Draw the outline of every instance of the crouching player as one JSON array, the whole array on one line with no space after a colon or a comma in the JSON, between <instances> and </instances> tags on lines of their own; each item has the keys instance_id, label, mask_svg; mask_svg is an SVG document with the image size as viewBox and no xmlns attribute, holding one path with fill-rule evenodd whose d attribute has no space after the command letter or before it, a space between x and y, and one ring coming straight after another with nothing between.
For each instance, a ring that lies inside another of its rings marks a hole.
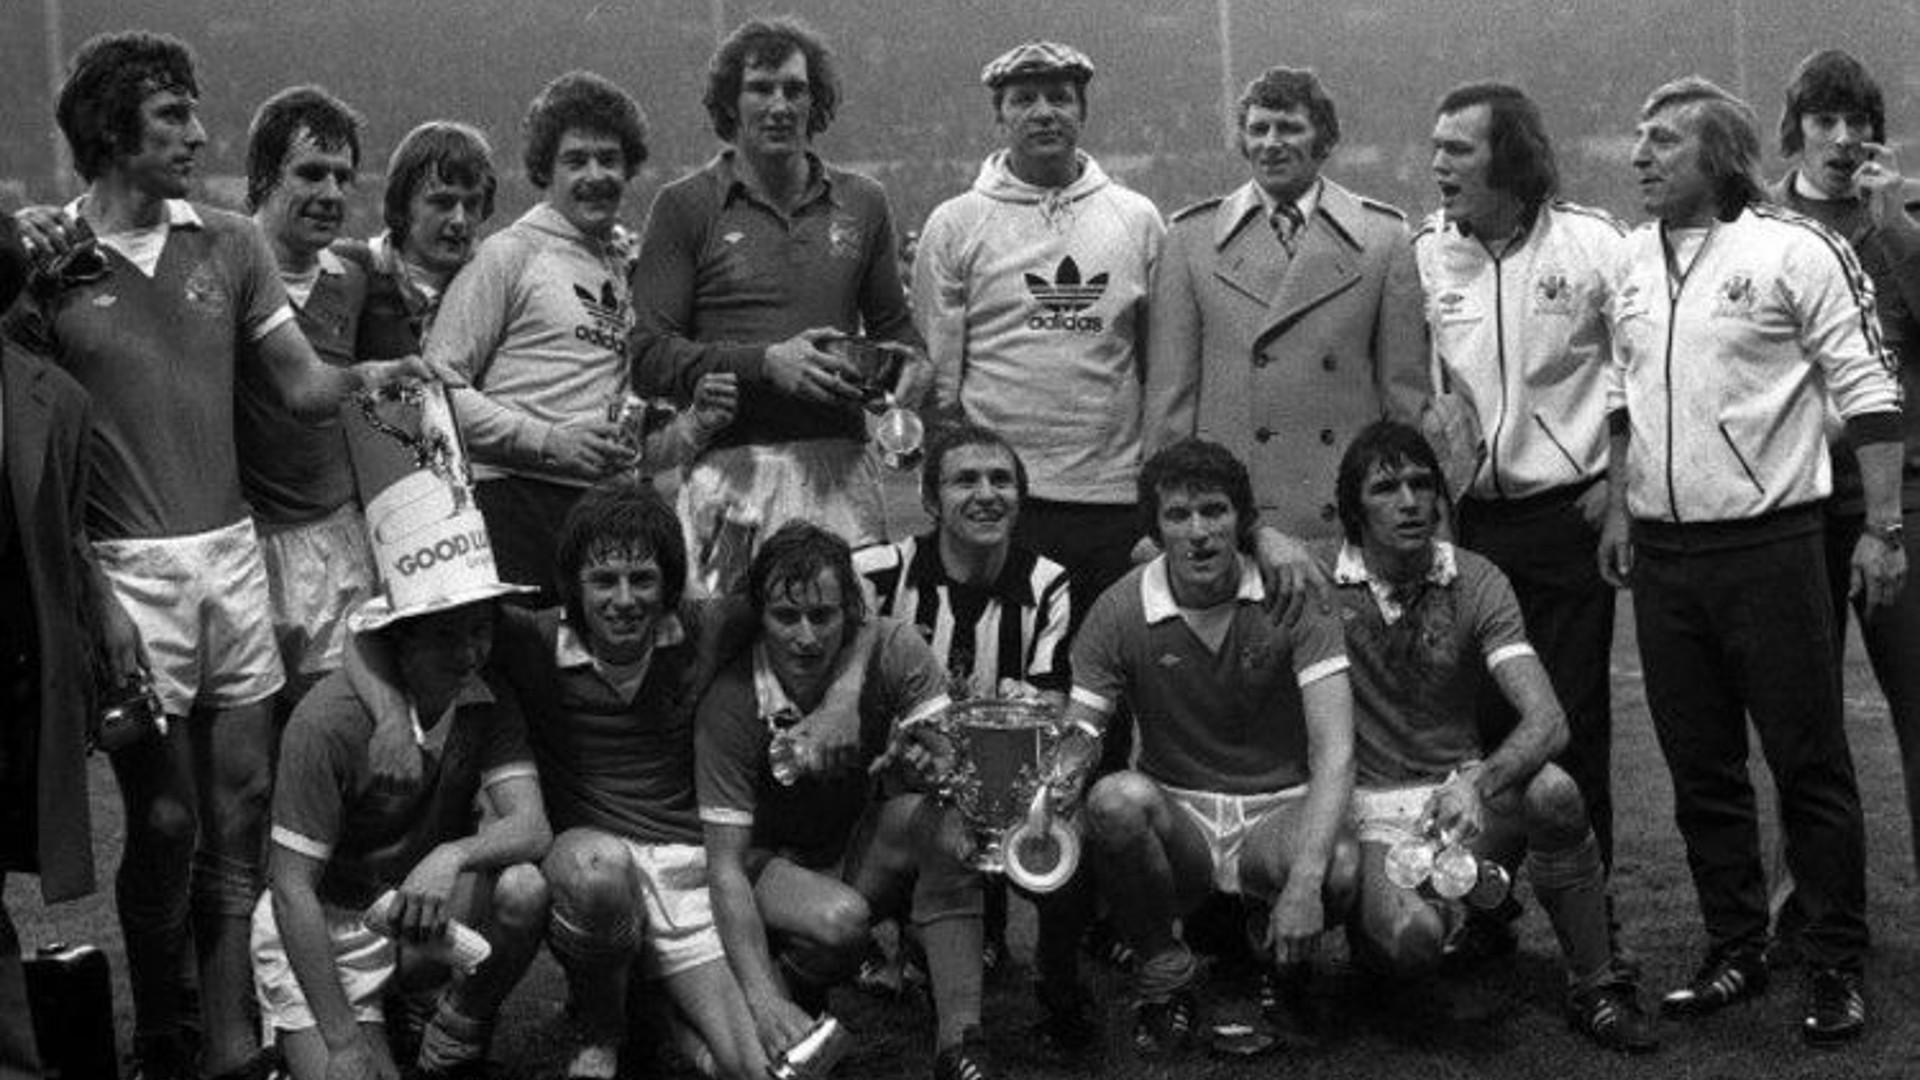
<instances>
[{"instance_id":1,"label":"crouching player","mask_svg":"<svg viewBox=\"0 0 1920 1080\"><path fill-rule=\"evenodd\" d=\"M722 670L699 706L695 745L699 816L704 825L715 920L765 1053L771 1058L794 1046L808 1031L830 985L853 976L866 949L872 920L911 912L925 945L937 1019L936 1080L981 1080L986 1074L978 1037L981 1001L982 900L979 877L958 859L956 844L935 841L941 808L915 793L885 798L867 772L886 755L898 729L932 716L947 705L947 673L911 625L877 618L872 635L859 632L868 619L847 543L818 527L796 520L772 534L753 558L746 577L747 596L757 621L752 648ZM837 669L864 647L867 672L859 699L859 768L836 775L807 776L784 785L783 728L820 704Z\"/></svg>"},{"instance_id":2,"label":"crouching player","mask_svg":"<svg viewBox=\"0 0 1920 1080\"><path fill-rule=\"evenodd\" d=\"M355 693L343 671L328 676L296 707L284 737L274 793L269 860L271 884L253 913L252 952L263 1025L282 1047L295 1080L397 1079L400 1074L382 1029L382 1001L399 953L439 938L454 918L482 932L493 949L489 959L442 994L420 1046L418 1077L479 1076L497 1008L535 955L546 923L547 892L535 866L548 849L550 833L524 725L513 697L479 677L493 640L496 597L515 588L495 583L397 610L379 596L355 614L354 631L383 637L420 735L422 766L418 781L403 787L374 783L367 760L376 712ZM398 892L388 915L400 943L369 928L362 913L389 889ZM476 832L472 812L477 795L490 811Z\"/></svg>"},{"instance_id":3,"label":"crouching player","mask_svg":"<svg viewBox=\"0 0 1920 1080\"><path fill-rule=\"evenodd\" d=\"M1123 699L1137 718L1136 765L1101 779L1087 795L1087 820L1100 881L1125 884L1107 891L1115 925L1139 954L1132 1044L1145 1057L1167 1056L1187 1048L1195 1028L1198 965L1174 925L1215 889L1272 905L1266 924L1272 962L1261 1002L1273 1035L1291 1042L1311 1041L1313 1024L1303 1009L1307 961L1316 938L1352 903L1357 852L1344 827L1353 779L1351 704L1340 628L1327 611L1312 605L1294 622L1276 626L1264 609L1265 589L1251 554L1255 512L1247 468L1220 445L1189 438L1153 455L1138 476L1139 499L1163 554L1126 575L1096 601L1073 646L1067 751L1070 773L1098 760L1098 733Z\"/></svg>"},{"instance_id":4,"label":"crouching player","mask_svg":"<svg viewBox=\"0 0 1920 1080\"><path fill-rule=\"evenodd\" d=\"M1460 916L1459 906L1392 883L1386 875L1386 856L1394 842L1429 834L1459 840L1478 856L1511 865L1522 850L1534 893L1551 920L1569 967L1571 1025L1604 1047L1632 1052L1655 1050L1658 1039L1631 977L1615 964L1602 859L1578 789L1568 774L1549 762L1567 740L1566 722L1543 666L1527 641L1515 595L1502 574L1488 560L1435 538L1441 473L1435 455L1419 431L1403 424L1380 421L1361 431L1344 456L1337 478L1337 505L1346 540L1317 548L1331 564L1352 669L1358 785L1353 798L1361 843L1361 894L1354 935L1357 956L1399 976L1437 968L1445 938ZM1489 674L1522 719L1501 744L1483 753L1473 708Z\"/></svg>"},{"instance_id":5,"label":"crouching player","mask_svg":"<svg viewBox=\"0 0 1920 1080\"><path fill-rule=\"evenodd\" d=\"M687 563L680 520L646 482L614 479L588 490L571 508L558 530L556 579L564 606L539 612L504 607L494 664L525 704L529 733L556 839L542 867L553 899L547 940L568 979L572 1009L584 1036L564 1075L582 1080L615 1077L627 1019L629 973L634 966L665 994L700 1042L682 1046L703 1070L734 1080L758 1080L767 1063L714 925L694 789L694 716L699 694L711 677L723 622L716 603L682 602Z\"/></svg>"}]
</instances>

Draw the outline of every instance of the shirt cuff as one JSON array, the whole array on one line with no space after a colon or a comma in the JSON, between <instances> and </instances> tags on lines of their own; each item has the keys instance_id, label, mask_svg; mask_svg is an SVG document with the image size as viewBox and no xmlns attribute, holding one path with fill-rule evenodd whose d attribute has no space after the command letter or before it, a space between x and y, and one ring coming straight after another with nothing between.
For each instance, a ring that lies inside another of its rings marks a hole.
<instances>
[{"instance_id":1,"label":"shirt cuff","mask_svg":"<svg viewBox=\"0 0 1920 1080\"><path fill-rule=\"evenodd\" d=\"M904 730L932 720L948 709L952 701L948 694L938 694L915 707L900 721L900 727Z\"/></svg>"},{"instance_id":2,"label":"shirt cuff","mask_svg":"<svg viewBox=\"0 0 1920 1080\"><path fill-rule=\"evenodd\" d=\"M1536 650L1529 644L1525 643L1516 643L1499 647L1489 652L1486 658L1486 665L1489 671L1503 663L1516 658L1526 656L1537 656Z\"/></svg>"},{"instance_id":3,"label":"shirt cuff","mask_svg":"<svg viewBox=\"0 0 1920 1080\"><path fill-rule=\"evenodd\" d=\"M703 823L750 828L754 821L753 811L734 808L705 806L698 807L698 817Z\"/></svg>"},{"instance_id":4,"label":"shirt cuff","mask_svg":"<svg viewBox=\"0 0 1920 1080\"><path fill-rule=\"evenodd\" d=\"M1070 693L1070 700L1080 704L1104 716L1109 715L1114 711L1114 703L1108 698L1084 687L1075 684Z\"/></svg>"},{"instance_id":5,"label":"shirt cuff","mask_svg":"<svg viewBox=\"0 0 1920 1080\"><path fill-rule=\"evenodd\" d=\"M330 858L333 845L307 837L277 823L270 829L270 837L273 843L294 852L317 860L324 861Z\"/></svg>"},{"instance_id":6,"label":"shirt cuff","mask_svg":"<svg viewBox=\"0 0 1920 1080\"><path fill-rule=\"evenodd\" d=\"M506 763L483 774L481 780L481 787L485 789L510 779L523 777L538 780L538 774L534 764L530 761L515 761Z\"/></svg>"},{"instance_id":7,"label":"shirt cuff","mask_svg":"<svg viewBox=\"0 0 1920 1080\"><path fill-rule=\"evenodd\" d=\"M1296 676L1298 686L1304 688L1327 677L1346 672L1350 667L1350 660L1343 654L1311 664L1299 671Z\"/></svg>"},{"instance_id":8,"label":"shirt cuff","mask_svg":"<svg viewBox=\"0 0 1920 1080\"><path fill-rule=\"evenodd\" d=\"M1876 411L1846 418L1845 424L1848 440L1856 448L1877 443L1902 441L1904 436L1900 411Z\"/></svg>"},{"instance_id":9,"label":"shirt cuff","mask_svg":"<svg viewBox=\"0 0 1920 1080\"><path fill-rule=\"evenodd\" d=\"M264 339L280 326L293 320L295 316L290 305L283 304L251 331L249 335L249 342L256 343Z\"/></svg>"}]
</instances>

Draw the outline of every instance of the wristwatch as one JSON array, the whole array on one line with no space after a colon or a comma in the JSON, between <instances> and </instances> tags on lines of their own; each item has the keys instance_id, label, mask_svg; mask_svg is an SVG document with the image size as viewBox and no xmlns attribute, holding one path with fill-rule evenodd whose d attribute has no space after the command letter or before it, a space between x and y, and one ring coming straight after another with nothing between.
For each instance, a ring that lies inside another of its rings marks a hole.
<instances>
[{"instance_id":1,"label":"wristwatch","mask_svg":"<svg viewBox=\"0 0 1920 1080\"><path fill-rule=\"evenodd\" d=\"M1904 527L1902 521L1894 521L1886 524L1867 524L1865 531L1878 539L1890 549L1899 550L1904 550Z\"/></svg>"}]
</instances>

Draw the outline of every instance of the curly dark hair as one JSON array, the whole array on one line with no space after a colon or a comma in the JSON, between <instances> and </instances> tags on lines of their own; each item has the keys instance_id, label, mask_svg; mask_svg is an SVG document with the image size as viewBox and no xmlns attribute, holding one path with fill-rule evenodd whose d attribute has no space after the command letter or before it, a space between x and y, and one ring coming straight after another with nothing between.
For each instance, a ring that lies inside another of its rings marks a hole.
<instances>
[{"instance_id":1,"label":"curly dark hair","mask_svg":"<svg viewBox=\"0 0 1920 1080\"><path fill-rule=\"evenodd\" d=\"M865 597L854 569L849 544L837 535L811 522L797 519L788 522L767 538L754 556L744 581L745 594L757 621L761 617L776 591L786 591L811 585L823 571L830 572L839 586L846 627L856 628L866 621Z\"/></svg>"},{"instance_id":2,"label":"curly dark hair","mask_svg":"<svg viewBox=\"0 0 1920 1080\"><path fill-rule=\"evenodd\" d=\"M740 26L720 45L709 62L707 89L702 97L716 135L722 142L733 142L738 130L738 103L747 66L776 66L783 63L797 50L805 56L811 97L806 133L811 137L826 132L833 119L840 99L840 83L834 58L824 39L803 21L791 18L750 21Z\"/></svg>"},{"instance_id":3,"label":"curly dark hair","mask_svg":"<svg viewBox=\"0 0 1920 1080\"><path fill-rule=\"evenodd\" d=\"M1559 178L1556 156L1537 105L1518 87L1495 82L1465 84L1449 91L1436 106L1438 116L1485 104L1489 109L1488 134L1491 158L1488 171L1489 185L1518 199L1530 217L1559 191Z\"/></svg>"},{"instance_id":4,"label":"curly dark hair","mask_svg":"<svg viewBox=\"0 0 1920 1080\"><path fill-rule=\"evenodd\" d=\"M1316 131L1311 153L1315 158L1325 159L1339 141L1340 127L1334 103L1312 69L1273 67L1247 85L1236 104L1235 144L1239 153L1245 154L1244 128L1249 111L1254 106L1279 111L1303 108Z\"/></svg>"},{"instance_id":5,"label":"curly dark hair","mask_svg":"<svg viewBox=\"0 0 1920 1080\"><path fill-rule=\"evenodd\" d=\"M687 556L681 524L673 509L650 483L630 478L616 478L599 483L585 492L564 517L556 538L556 568L559 592L569 619L576 628L586 626L580 599L579 573L592 560L614 555L635 559L653 558L661 573L663 606L669 610L677 608L683 595L687 577Z\"/></svg>"},{"instance_id":6,"label":"curly dark hair","mask_svg":"<svg viewBox=\"0 0 1920 1080\"><path fill-rule=\"evenodd\" d=\"M1868 117L1873 142L1884 142L1886 137L1885 100L1880 85L1856 58L1842 50L1824 49L1811 54L1797 64L1786 88L1779 133L1781 152L1788 157L1798 154L1803 149L1802 117L1809 113L1832 112L1839 113L1860 112Z\"/></svg>"},{"instance_id":7,"label":"curly dark hair","mask_svg":"<svg viewBox=\"0 0 1920 1080\"><path fill-rule=\"evenodd\" d=\"M1165 544L1158 531L1162 492L1217 493L1226 495L1237 514L1239 530L1237 545L1243 551L1250 551L1258 512L1253 499L1249 474L1244 464L1220 443L1189 437L1176 442L1155 453L1142 466L1137 481L1138 502L1143 516L1145 534Z\"/></svg>"},{"instance_id":8,"label":"curly dark hair","mask_svg":"<svg viewBox=\"0 0 1920 1080\"><path fill-rule=\"evenodd\" d=\"M364 120L355 110L320 86L306 85L282 89L263 102L250 122L247 150L247 207L256 211L279 186L288 153L296 135L304 130L321 146L331 150L345 148L356 171L361 161L360 133Z\"/></svg>"},{"instance_id":9,"label":"curly dark hair","mask_svg":"<svg viewBox=\"0 0 1920 1080\"><path fill-rule=\"evenodd\" d=\"M1433 475L1441 500L1446 498L1442 471L1434 450L1420 430L1408 424L1390 420L1380 420L1367 425L1353 439L1343 456L1336 475L1336 504L1344 535L1350 543L1361 544L1365 516L1362 504L1362 490L1368 477L1378 468L1399 468L1409 465L1425 468Z\"/></svg>"},{"instance_id":10,"label":"curly dark hair","mask_svg":"<svg viewBox=\"0 0 1920 1080\"><path fill-rule=\"evenodd\" d=\"M163 91L174 91L196 99L199 94L192 49L175 37L141 31L124 31L98 35L86 41L74 55L56 103L56 120L69 145L77 173L90 183L105 171L117 156L134 153L140 146L143 133L140 107L147 97Z\"/></svg>"},{"instance_id":11,"label":"curly dark hair","mask_svg":"<svg viewBox=\"0 0 1920 1080\"><path fill-rule=\"evenodd\" d=\"M522 124L526 139L523 161L529 181L542 190L550 183L554 161L562 138L568 131L579 130L613 138L621 144L626 176L630 178L648 158L644 115L635 100L620 87L594 72L570 71L549 82L531 102Z\"/></svg>"},{"instance_id":12,"label":"curly dark hair","mask_svg":"<svg viewBox=\"0 0 1920 1080\"><path fill-rule=\"evenodd\" d=\"M480 130L468 124L446 120L426 121L410 131L394 149L387 166L387 183L383 198L383 219L395 246L404 245L409 230L411 201L422 184L430 178L442 183L479 187L483 197L481 218L492 216L497 183L489 141Z\"/></svg>"}]
</instances>

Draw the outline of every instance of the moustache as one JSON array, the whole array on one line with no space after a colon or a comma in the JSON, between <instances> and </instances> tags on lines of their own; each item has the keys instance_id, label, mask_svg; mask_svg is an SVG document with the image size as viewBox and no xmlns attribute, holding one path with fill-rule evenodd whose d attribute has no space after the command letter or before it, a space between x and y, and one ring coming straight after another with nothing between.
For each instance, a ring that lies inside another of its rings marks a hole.
<instances>
[{"instance_id":1,"label":"moustache","mask_svg":"<svg viewBox=\"0 0 1920 1080\"><path fill-rule=\"evenodd\" d=\"M611 181L597 181L577 185L571 190L575 201L586 201L615 200L621 196L622 186Z\"/></svg>"}]
</instances>

